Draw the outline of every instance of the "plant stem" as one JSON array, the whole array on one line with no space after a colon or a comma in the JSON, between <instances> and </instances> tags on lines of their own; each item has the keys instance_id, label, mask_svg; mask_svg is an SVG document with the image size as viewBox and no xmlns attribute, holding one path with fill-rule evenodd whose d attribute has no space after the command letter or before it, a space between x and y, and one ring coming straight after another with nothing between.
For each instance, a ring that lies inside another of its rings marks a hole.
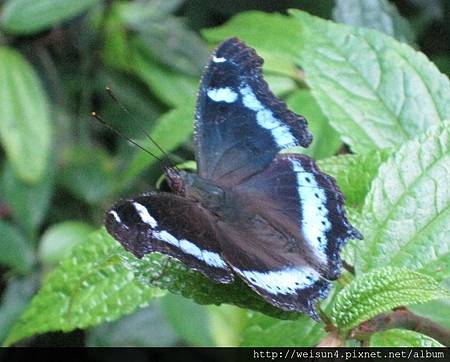
<instances>
[{"instance_id":1,"label":"plant stem","mask_svg":"<svg viewBox=\"0 0 450 362\"><path fill-rule=\"evenodd\" d=\"M363 341L367 341L373 333L395 328L405 329L418 332L428 336L436 340L446 346L450 346L450 330L441 326L429 319L417 315L405 308L401 307L389 313L383 313L368 321L362 323L351 332L351 337Z\"/></svg>"}]
</instances>

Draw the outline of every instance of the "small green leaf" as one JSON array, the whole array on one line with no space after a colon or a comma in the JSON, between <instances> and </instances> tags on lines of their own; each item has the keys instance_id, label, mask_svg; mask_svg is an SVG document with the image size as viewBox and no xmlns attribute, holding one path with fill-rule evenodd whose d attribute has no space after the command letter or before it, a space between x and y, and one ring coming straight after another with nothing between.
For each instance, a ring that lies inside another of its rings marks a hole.
<instances>
[{"instance_id":1,"label":"small green leaf","mask_svg":"<svg viewBox=\"0 0 450 362\"><path fill-rule=\"evenodd\" d=\"M176 335L168 322L160 306L160 299L151 301L150 305L144 308L113 322L104 323L87 331L86 346L91 347L171 347L176 345L178 340Z\"/></svg>"},{"instance_id":2,"label":"small green leaf","mask_svg":"<svg viewBox=\"0 0 450 362\"><path fill-rule=\"evenodd\" d=\"M211 305L207 306L207 311L209 318L209 327L214 341L214 345L218 347L236 347L240 345L242 332L243 329L247 320L248 310L229 305L224 304L219 306Z\"/></svg>"},{"instance_id":3,"label":"small green leaf","mask_svg":"<svg viewBox=\"0 0 450 362\"><path fill-rule=\"evenodd\" d=\"M297 57L297 45L301 44L300 26L295 20L287 16L275 13L271 14L255 11L250 11L238 14L225 24L221 26L214 28L202 30L202 35L210 42L217 43L231 37L238 37L250 46L254 47L265 60L264 69L269 71L273 71L296 78L297 70L295 64Z\"/></svg>"},{"instance_id":4,"label":"small green leaf","mask_svg":"<svg viewBox=\"0 0 450 362\"><path fill-rule=\"evenodd\" d=\"M431 277L403 268L384 267L370 272L356 278L338 294L333 305L331 316L335 324L340 328L345 330L353 327L364 321L369 319L380 313L388 311L396 307L404 305L424 303L434 299L445 298L450 297L450 292L440 287L436 281Z\"/></svg>"},{"instance_id":5,"label":"small green leaf","mask_svg":"<svg viewBox=\"0 0 450 362\"><path fill-rule=\"evenodd\" d=\"M167 66L183 74L200 77L209 56L208 50L197 34L187 28L179 18L172 17L156 21L146 22L134 28L138 30L141 39L148 47L149 51L158 62Z\"/></svg>"},{"instance_id":6,"label":"small green leaf","mask_svg":"<svg viewBox=\"0 0 450 362\"><path fill-rule=\"evenodd\" d=\"M198 305L190 300L174 294L168 294L160 299L160 305L165 313L165 317L170 323L174 331L191 346L199 346L203 347L214 346L209 326L208 313L205 306Z\"/></svg>"},{"instance_id":7,"label":"small green leaf","mask_svg":"<svg viewBox=\"0 0 450 362\"><path fill-rule=\"evenodd\" d=\"M65 221L51 226L51 227L46 230L41 239L38 252L40 261L45 264L55 264L64 258L69 256L73 247L78 244L86 240L88 235L94 231L94 228L90 225L86 223L77 221Z\"/></svg>"},{"instance_id":8,"label":"small green leaf","mask_svg":"<svg viewBox=\"0 0 450 362\"><path fill-rule=\"evenodd\" d=\"M176 71L163 64L157 62L143 45L139 42L135 42L136 45L131 52L131 67L134 72L162 102L171 107L185 107L187 100L192 99L196 94L198 86L199 78L194 76L187 75Z\"/></svg>"},{"instance_id":9,"label":"small green leaf","mask_svg":"<svg viewBox=\"0 0 450 362\"><path fill-rule=\"evenodd\" d=\"M151 137L160 145L165 152L169 153L187 141L193 132L193 127L194 99L185 99L185 103L178 108L170 111L160 117L155 126L150 133ZM132 161L127 165L127 169L120 177L119 190L123 189L123 186L135 179L141 172L155 162L158 161L143 151L138 151ZM163 156L159 150L147 140L138 142L151 150L156 156Z\"/></svg>"},{"instance_id":10,"label":"small green leaf","mask_svg":"<svg viewBox=\"0 0 450 362\"><path fill-rule=\"evenodd\" d=\"M92 147L87 146L83 147L78 147L66 148L63 153L62 162L64 166L61 170L58 176L58 182L75 196L84 201L92 204L97 203L107 197L112 190L115 183L114 176L114 166L113 159L105 150L98 147Z\"/></svg>"},{"instance_id":11,"label":"small green leaf","mask_svg":"<svg viewBox=\"0 0 450 362\"><path fill-rule=\"evenodd\" d=\"M299 60L305 72L306 80L312 90L314 96L333 127L340 133L341 139L357 153L365 153L372 149L395 147L424 132L431 126L437 125L450 116L450 82L423 54L378 32L368 29L351 27L326 21L303 12L292 10L292 14L297 18L302 26L301 48Z\"/></svg>"},{"instance_id":12,"label":"small green leaf","mask_svg":"<svg viewBox=\"0 0 450 362\"><path fill-rule=\"evenodd\" d=\"M388 157L393 151L385 149L380 151L374 151L364 154L357 155L351 154L341 155L320 160L318 164L322 171L334 177L340 189L343 193L346 201L346 205L359 209L362 207L366 196L370 189L372 180L376 177L379 167Z\"/></svg>"},{"instance_id":13,"label":"small green leaf","mask_svg":"<svg viewBox=\"0 0 450 362\"><path fill-rule=\"evenodd\" d=\"M17 319L27 306L37 288L37 279L35 275L24 278L11 278L2 293L0 303L0 343L3 343L9 332Z\"/></svg>"},{"instance_id":14,"label":"small green leaf","mask_svg":"<svg viewBox=\"0 0 450 362\"><path fill-rule=\"evenodd\" d=\"M16 50L6 47L0 47L0 141L14 170L20 178L29 183L35 183L44 177L49 157L51 142L51 126L48 102L46 95L39 79L31 65Z\"/></svg>"},{"instance_id":15,"label":"small green leaf","mask_svg":"<svg viewBox=\"0 0 450 362\"><path fill-rule=\"evenodd\" d=\"M333 17L336 21L350 25L371 28L377 30L393 37L401 41L409 43L414 43L414 34L407 20L400 15L395 5L386 0L336 0L336 4L333 13Z\"/></svg>"},{"instance_id":16,"label":"small green leaf","mask_svg":"<svg viewBox=\"0 0 450 362\"><path fill-rule=\"evenodd\" d=\"M424 273L428 273L438 280L450 277L450 244L447 239L450 232L450 171L448 166L450 162L450 122L444 122L439 127L435 127L417 139L407 142L382 165L367 197L362 212L363 217L359 226L366 239L357 244L356 272L364 272L381 265L404 266Z\"/></svg>"},{"instance_id":17,"label":"small green leaf","mask_svg":"<svg viewBox=\"0 0 450 362\"><path fill-rule=\"evenodd\" d=\"M309 91L308 90L300 89L293 94L288 98L286 103L291 110L302 115L307 119L309 128L314 137L311 145L306 149L302 148L300 152L316 159L320 159L334 155L342 144L336 131L330 127L327 119L323 114L320 108Z\"/></svg>"},{"instance_id":18,"label":"small green leaf","mask_svg":"<svg viewBox=\"0 0 450 362\"><path fill-rule=\"evenodd\" d=\"M1 220L0 221L0 265L10 267L22 273L25 273L31 270L33 260L32 255L33 250L31 249L30 245L16 228L9 224Z\"/></svg>"},{"instance_id":19,"label":"small green leaf","mask_svg":"<svg viewBox=\"0 0 450 362\"><path fill-rule=\"evenodd\" d=\"M0 19L0 23L4 30L10 33L17 34L29 34L44 30L63 21L76 16L100 1L98 0L79 0L75 1L71 0L8 0L3 6L3 10Z\"/></svg>"},{"instance_id":20,"label":"small green leaf","mask_svg":"<svg viewBox=\"0 0 450 362\"><path fill-rule=\"evenodd\" d=\"M308 317L302 316L298 319L293 321L281 320L264 315L264 314L252 312L250 316L243 334L243 339L240 346L247 347L276 347L280 346L289 347L309 347L315 345L326 335L323 324L318 323Z\"/></svg>"},{"instance_id":21,"label":"small green leaf","mask_svg":"<svg viewBox=\"0 0 450 362\"><path fill-rule=\"evenodd\" d=\"M445 346L434 339L423 334L409 330L395 329L391 329L385 331L376 333L371 336L370 343L370 347L443 347Z\"/></svg>"},{"instance_id":22,"label":"small green leaf","mask_svg":"<svg viewBox=\"0 0 450 362\"><path fill-rule=\"evenodd\" d=\"M123 315L131 313L138 307L146 306L152 298L161 296L163 292L144 283L123 261L124 251L122 247L103 232L94 234L85 242L75 247L70 257L62 262L59 267L48 275L43 286L13 328L4 344L10 345L21 339L40 333L59 330L68 331L78 328L85 328L106 321L112 321Z\"/></svg>"},{"instance_id":23,"label":"small green leaf","mask_svg":"<svg viewBox=\"0 0 450 362\"><path fill-rule=\"evenodd\" d=\"M21 226L29 242L34 242L37 230L45 218L49 207L53 191L55 167L48 167L45 176L38 183L30 184L26 183L19 179L13 171L11 165L5 163L1 177L1 187L4 199L11 209L13 217L16 223Z\"/></svg>"}]
</instances>

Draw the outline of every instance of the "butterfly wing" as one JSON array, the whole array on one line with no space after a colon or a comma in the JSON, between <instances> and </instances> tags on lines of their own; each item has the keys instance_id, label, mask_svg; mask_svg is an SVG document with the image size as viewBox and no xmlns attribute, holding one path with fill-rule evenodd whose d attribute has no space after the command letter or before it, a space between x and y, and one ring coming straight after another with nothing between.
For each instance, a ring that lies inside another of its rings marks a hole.
<instances>
[{"instance_id":1,"label":"butterfly wing","mask_svg":"<svg viewBox=\"0 0 450 362\"><path fill-rule=\"evenodd\" d=\"M187 266L202 273L209 278L219 283L228 283L234 280L233 273L224 260L212 226L209 213L197 204L179 196L167 193L154 193L150 192L128 200L120 201L107 212L105 224L108 232L129 251L139 258L151 252L160 252L178 259Z\"/></svg>"},{"instance_id":2,"label":"butterfly wing","mask_svg":"<svg viewBox=\"0 0 450 362\"><path fill-rule=\"evenodd\" d=\"M282 149L299 145L306 147L311 143L312 137L307 128L306 120L287 109L285 103L279 100L272 94L262 76L261 69L263 61L254 51L236 38L232 38L222 43L213 54L203 76L197 102L195 124L196 159L198 164L199 175L207 179L214 180L221 184L236 185L243 179L268 166L275 155Z\"/></svg>"},{"instance_id":3,"label":"butterfly wing","mask_svg":"<svg viewBox=\"0 0 450 362\"><path fill-rule=\"evenodd\" d=\"M272 162L269 167L234 188L235 197L239 200L239 222L228 221L218 224L222 231L220 238L223 255L236 273L254 290L271 303L288 310L299 310L317 318L314 306L315 299L326 297L330 282L339 276L341 267L340 250L347 240L353 238L361 238L361 234L348 222L344 209L344 199L333 178L321 172L311 158L297 154L279 154Z\"/></svg>"},{"instance_id":4,"label":"butterfly wing","mask_svg":"<svg viewBox=\"0 0 450 362\"><path fill-rule=\"evenodd\" d=\"M252 204L255 212L279 226L284 232L293 237L304 252L309 263L327 279L334 280L339 276L341 267L340 251L348 239L362 239L362 235L348 221L344 207L344 198L333 177L321 172L314 160L305 155L297 154L278 154L268 168L250 178L235 188L242 198L256 201Z\"/></svg>"}]
</instances>

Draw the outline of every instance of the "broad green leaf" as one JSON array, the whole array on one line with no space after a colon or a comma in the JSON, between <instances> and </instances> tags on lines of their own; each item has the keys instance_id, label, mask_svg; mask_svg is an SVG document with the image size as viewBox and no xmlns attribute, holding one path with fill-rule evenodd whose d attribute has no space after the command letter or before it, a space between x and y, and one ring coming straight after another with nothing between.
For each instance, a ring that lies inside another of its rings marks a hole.
<instances>
[{"instance_id":1,"label":"broad green leaf","mask_svg":"<svg viewBox=\"0 0 450 362\"><path fill-rule=\"evenodd\" d=\"M305 72L306 80L312 90L314 96L333 127L340 133L341 139L357 153L363 153L373 149L395 147L427 130L430 126L437 125L450 116L450 84L448 78L444 75L421 53L389 37L370 29L349 27L314 17L302 12L293 10L292 14L297 18L302 26L301 48L299 60Z\"/></svg>"},{"instance_id":2,"label":"broad green leaf","mask_svg":"<svg viewBox=\"0 0 450 362\"><path fill-rule=\"evenodd\" d=\"M367 197L362 211L363 219L359 225L365 237L363 241L358 243L356 268L359 273L384 265L403 266L429 274L439 280L450 276L450 244L448 238L450 231L450 122L445 122L440 126L432 129L424 135L406 143L382 165Z\"/></svg>"},{"instance_id":3,"label":"broad green leaf","mask_svg":"<svg viewBox=\"0 0 450 362\"><path fill-rule=\"evenodd\" d=\"M131 55L132 62L131 67L133 71L149 88L162 102L171 107L184 107L187 101L195 96L198 88L199 78L194 76L187 75L176 71L156 61L139 42L133 49Z\"/></svg>"},{"instance_id":4,"label":"broad green leaf","mask_svg":"<svg viewBox=\"0 0 450 362\"><path fill-rule=\"evenodd\" d=\"M167 321L165 315L160 306L160 299L151 301L150 305L144 308L113 322L104 323L87 331L86 346L91 347L167 347L176 346L178 339L173 329Z\"/></svg>"},{"instance_id":5,"label":"broad green leaf","mask_svg":"<svg viewBox=\"0 0 450 362\"><path fill-rule=\"evenodd\" d=\"M33 262L32 253L33 251L21 233L16 228L4 221L0 220L0 265L6 266L16 270L17 271L23 273L30 271Z\"/></svg>"},{"instance_id":6,"label":"broad green leaf","mask_svg":"<svg viewBox=\"0 0 450 362\"><path fill-rule=\"evenodd\" d=\"M177 261L163 257L155 252L139 260L126 251L103 230L93 234L87 241L75 246L71 255L49 274L42 287L11 332L5 343L10 345L21 339L40 333L59 330L66 331L93 326L105 321L112 321L123 315L130 313L139 307L146 306L152 298L162 296L164 289L191 299L200 304L214 304L229 303L242 307L257 310L279 318L292 319L298 318L301 314L284 312L268 304L240 281L230 284L215 284L201 274L186 267Z\"/></svg>"},{"instance_id":7,"label":"broad green leaf","mask_svg":"<svg viewBox=\"0 0 450 362\"><path fill-rule=\"evenodd\" d=\"M320 159L334 155L342 144L337 133L334 129L330 127L327 119L323 114L316 102L308 90L301 89L297 91L288 98L286 103L291 110L302 115L307 119L309 128L314 137L311 145L306 149L301 149L301 153L308 155L316 159Z\"/></svg>"},{"instance_id":8,"label":"broad green leaf","mask_svg":"<svg viewBox=\"0 0 450 362\"><path fill-rule=\"evenodd\" d=\"M379 151L374 151L359 155L351 154L341 155L320 160L318 164L322 171L334 177L340 189L345 197L346 205L359 209L362 207L365 198L370 189L372 180L376 177L379 167L388 157L393 152L386 149Z\"/></svg>"},{"instance_id":9,"label":"broad green leaf","mask_svg":"<svg viewBox=\"0 0 450 362\"><path fill-rule=\"evenodd\" d=\"M277 347L281 346L290 347L290 346L307 347L316 346L326 335L325 326L323 322L318 323L310 318L302 316L296 320L280 320L260 313L248 312L248 318L243 333L243 338L240 346L253 347L259 346L262 347ZM320 303L321 309L328 315L338 292L340 288L339 286L332 290L327 298Z\"/></svg>"},{"instance_id":10,"label":"broad green leaf","mask_svg":"<svg viewBox=\"0 0 450 362\"><path fill-rule=\"evenodd\" d=\"M44 30L63 21L78 15L100 1L98 0L79 0L75 1L71 0L7 0L3 7L0 19L0 24L5 31L15 34L29 34Z\"/></svg>"},{"instance_id":11,"label":"broad green leaf","mask_svg":"<svg viewBox=\"0 0 450 362\"><path fill-rule=\"evenodd\" d=\"M158 62L167 66L183 74L191 75L197 77L201 75L209 55L208 50L196 33L185 26L181 20L175 17L170 17L157 21L146 22L134 28L138 31L141 39L148 47L149 51Z\"/></svg>"},{"instance_id":12,"label":"broad green leaf","mask_svg":"<svg viewBox=\"0 0 450 362\"><path fill-rule=\"evenodd\" d=\"M370 341L370 346L373 347L444 347L441 343L430 337L420 333L413 331L409 330L397 329L391 329L382 332L378 332L372 335Z\"/></svg>"},{"instance_id":13,"label":"broad green leaf","mask_svg":"<svg viewBox=\"0 0 450 362\"><path fill-rule=\"evenodd\" d=\"M116 182L114 178L114 162L110 155L104 150L98 147L77 147L66 148L62 156L62 162L64 166L58 175L58 182L75 196L88 203L94 204L106 198L111 191Z\"/></svg>"},{"instance_id":14,"label":"broad green leaf","mask_svg":"<svg viewBox=\"0 0 450 362\"><path fill-rule=\"evenodd\" d=\"M51 125L48 101L39 79L31 65L14 49L6 47L0 47L0 141L12 166L19 177L28 183L35 183L44 177L49 157L51 142Z\"/></svg>"},{"instance_id":15,"label":"broad green leaf","mask_svg":"<svg viewBox=\"0 0 450 362\"><path fill-rule=\"evenodd\" d=\"M250 46L255 48L265 61L264 70L273 71L287 75L297 79L295 63L297 58L297 47L301 42L300 27L298 23L293 19L284 15L274 13L270 14L256 11L249 11L238 14L225 24L216 28L206 29L202 30L202 35L210 42L218 43L230 37L238 37Z\"/></svg>"},{"instance_id":16,"label":"broad green leaf","mask_svg":"<svg viewBox=\"0 0 450 362\"><path fill-rule=\"evenodd\" d=\"M68 331L78 328L84 328L98 324L105 321L112 321L123 315L131 313L138 307L146 306L152 298L161 296L163 292L144 283L123 261L124 252L122 247L116 242L101 232L93 234L91 238L75 247L70 257L66 259L54 271L50 272L41 288L12 330L5 342L6 345L10 345L21 339L40 333L59 330Z\"/></svg>"},{"instance_id":17,"label":"broad green leaf","mask_svg":"<svg viewBox=\"0 0 450 362\"><path fill-rule=\"evenodd\" d=\"M240 346L249 347L277 347L281 346L288 347L309 347L314 346L327 334L324 330L324 325L316 322L310 318L302 316L298 319L293 321L281 320L258 313L252 312L249 317L248 324L243 333L243 339Z\"/></svg>"},{"instance_id":18,"label":"broad green leaf","mask_svg":"<svg viewBox=\"0 0 450 362\"><path fill-rule=\"evenodd\" d=\"M213 305L209 305L207 309L209 320L209 324L212 336L214 341L214 345L218 347L238 347L241 341L243 329L247 320L248 310L229 305L223 305L217 306Z\"/></svg>"},{"instance_id":19,"label":"broad green leaf","mask_svg":"<svg viewBox=\"0 0 450 362\"><path fill-rule=\"evenodd\" d=\"M160 145L165 152L169 153L187 141L193 132L193 125L192 127L194 108L194 98L189 99L185 99L185 104L179 108L170 111L160 117L155 126L150 133L151 137ZM154 163L158 161L143 151L139 151L127 167L127 170L121 175L119 191L125 185L134 179L145 169ZM163 156L159 150L147 140L140 143L145 145L149 149L157 156Z\"/></svg>"},{"instance_id":20,"label":"broad green leaf","mask_svg":"<svg viewBox=\"0 0 450 362\"><path fill-rule=\"evenodd\" d=\"M27 237L29 242L34 242L36 234L38 228L44 220L48 210L53 192L55 167L48 167L45 176L38 183L30 184L24 182L19 179L13 171L10 165L6 163L3 168L1 176L1 187L4 199L8 204L11 209L12 215L16 223L21 226Z\"/></svg>"},{"instance_id":21,"label":"broad green leaf","mask_svg":"<svg viewBox=\"0 0 450 362\"><path fill-rule=\"evenodd\" d=\"M44 233L41 238L38 252L40 261L45 264L52 265L69 256L73 247L87 239L88 235L94 231L94 228L90 225L84 222L76 221L65 221L60 223L51 225Z\"/></svg>"},{"instance_id":22,"label":"broad green leaf","mask_svg":"<svg viewBox=\"0 0 450 362\"><path fill-rule=\"evenodd\" d=\"M164 311L165 317L179 337L186 341L189 346L198 346L203 347L214 346L209 326L208 313L206 306L199 305L190 300L174 294L168 294L160 300L161 309Z\"/></svg>"},{"instance_id":23,"label":"broad green leaf","mask_svg":"<svg viewBox=\"0 0 450 362\"><path fill-rule=\"evenodd\" d=\"M338 294L333 304L331 316L335 324L341 329L345 330L353 327L364 321L369 319L381 313L403 305L424 303L434 299L445 298L450 298L450 291L443 289L432 277L409 270L405 268L383 267L357 277Z\"/></svg>"},{"instance_id":24,"label":"broad green leaf","mask_svg":"<svg viewBox=\"0 0 450 362\"><path fill-rule=\"evenodd\" d=\"M26 307L36 290L37 286L37 279L35 274L26 278L11 278L2 293L0 303L0 343L3 343L12 326Z\"/></svg>"},{"instance_id":25,"label":"broad green leaf","mask_svg":"<svg viewBox=\"0 0 450 362\"><path fill-rule=\"evenodd\" d=\"M170 11L179 5L175 1L160 1L134 2L127 2L117 3L115 7L116 11L122 22L135 31L149 52L156 61L182 73L199 77L208 58L208 50L196 33L187 27L185 23L182 19L170 15Z\"/></svg>"},{"instance_id":26,"label":"broad green leaf","mask_svg":"<svg viewBox=\"0 0 450 362\"><path fill-rule=\"evenodd\" d=\"M407 20L400 15L395 5L386 0L336 0L336 5L333 11L333 17L335 21L350 25L371 28L377 30L393 37L401 41L408 43L413 43L415 36Z\"/></svg>"}]
</instances>

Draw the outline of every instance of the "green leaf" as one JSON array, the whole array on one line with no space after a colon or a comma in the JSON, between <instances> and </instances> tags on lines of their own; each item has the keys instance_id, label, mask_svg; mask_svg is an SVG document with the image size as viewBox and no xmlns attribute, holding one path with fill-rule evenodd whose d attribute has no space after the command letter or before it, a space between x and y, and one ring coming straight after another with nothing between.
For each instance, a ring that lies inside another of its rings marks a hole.
<instances>
[{"instance_id":1,"label":"green leaf","mask_svg":"<svg viewBox=\"0 0 450 362\"><path fill-rule=\"evenodd\" d=\"M26 307L36 290L37 286L37 280L36 275L25 278L11 278L8 283L2 294L0 304L0 344L4 341L15 322Z\"/></svg>"},{"instance_id":2,"label":"green leaf","mask_svg":"<svg viewBox=\"0 0 450 362\"><path fill-rule=\"evenodd\" d=\"M114 165L113 160L109 154L102 148L89 146L79 147L66 148L62 156L62 162L64 166L61 170L58 176L58 183L68 190L75 196L88 203L95 204L107 197L111 193L116 181L114 178Z\"/></svg>"},{"instance_id":3,"label":"green leaf","mask_svg":"<svg viewBox=\"0 0 450 362\"><path fill-rule=\"evenodd\" d=\"M303 316L294 321L281 320L267 316L262 313L251 313L246 327L244 331L241 346L248 347L276 347L280 346L289 347L309 347L315 345L326 335L323 324L315 322L310 318Z\"/></svg>"},{"instance_id":4,"label":"green leaf","mask_svg":"<svg viewBox=\"0 0 450 362\"><path fill-rule=\"evenodd\" d=\"M33 251L25 239L16 228L4 221L0 220L0 264L14 269L19 272L24 273L30 271L33 261L32 253Z\"/></svg>"},{"instance_id":5,"label":"green leaf","mask_svg":"<svg viewBox=\"0 0 450 362\"><path fill-rule=\"evenodd\" d=\"M407 142L382 165L367 197L362 212L363 217L359 225L365 239L357 244L356 272L363 272L381 265L403 266L429 274L439 280L450 276L450 245L447 240L450 230L450 172L448 166L450 162L450 122L444 122L441 126L435 127L417 139Z\"/></svg>"},{"instance_id":6,"label":"green leaf","mask_svg":"<svg viewBox=\"0 0 450 362\"><path fill-rule=\"evenodd\" d=\"M174 331L191 346L199 346L203 347L214 346L209 326L208 313L205 306L198 305L190 300L174 294L168 294L159 300L162 308L165 313L165 317L170 323Z\"/></svg>"},{"instance_id":7,"label":"green leaf","mask_svg":"<svg viewBox=\"0 0 450 362\"><path fill-rule=\"evenodd\" d=\"M334 129L330 127L327 119L323 114L318 105L311 94L308 90L300 89L293 94L288 98L286 103L291 110L302 115L307 119L309 128L314 137L311 145L306 149L302 148L300 152L316 159L320 159L334 155L342 144L337 133Z\"/></svg>"},{"instance_id":8,"label":"green leaf","mask_svg":"<svg viewBox=\"0 0 450 362\"><path fill-rule=\"evenodd\" d=\"M372 181L376 176L380 165L388 158L392 151L385 149L386 150L374 151L359 155L351 154L341 155L320 160L318 164L322 171L334 177L340 189L343 193L346 201L346 205L359 209L362 207L366 196L369 192Z\"/></svg>"},{"instance_id":9,"label":"green leaf","mask_svg":"<svg viewBox=\"0 0 450 362\"><path fill-rule=\"evenodd\" d=\"M343 141L351 146L356 153L363 153L373 149L395 147L425 131L431 126L439 124L442 120L450 117L450 84L448 78L440 72L423 54L376 31L337 24L311 16L306 13L292 10L292 14L298 19L302 27L300 62L305 72L306 80L310 86L314 96L333 127L339 132Z\"/></svg>"},{"instance_id":10,"label":"green leaf","mask_svg":"<svg viewBox=\"0 0 450 362\"><path fill-rule=\"evenodd\" d=\"M91 347L170 347L175 346L177 342L177 338L174 331L168 323L164 314L160 306L160 299L151 301L150 305L118 320L100 325L87 331L86 346Z\"/></svg>"},{"instance_id":11,"label":"green leaf","mask_svg":"<svg viewBox=\"0 0 450 362\"><path fill-rule=\"evenodd\" d=\"M370 347L443 347L445 346L434 339L423 334L409 330L395 329L391 329L385 331L376 333L371 336L370 343Z\"/></svg>"},{"instance_id":12,"label":"green leaf","mask_svg":"<svg viewBox=\"0 0 450 362\"><path fill-rule=\"evenodd\" d=\"M316 346L322 338L326 336L325 326L322 322L318 323L310 318L302 316L296 320L284 320L276 319L260 313L248 312L248 319L245 325L241 346L252 347L275 347L282 346L291 347L289 346L307 347ZM331 309L332 303L340 288L338 285L330 293L326 300L320 302L320 308L328 315Z\"/></svg>"},{"instance_id":13,"label":"green leaf","mask_svg":"<svg viewBox=\"0 0 450 362\"><path fill-rule=\"evenodd\" d=\"M371 28L377 30L393 37L400 41L408 43L414 43L415 37L413 32L407 20L400 15L395 5L386 0L336 0L336 4L333 13L333 17L337 22L344 23L348 25Z\"/></svg>"},{"instance_id":14,"label":"green leaf","mask_svg":"<svg viewBox=\"0 0 450 362\"><path fill-rule=\"evenodd\" d=\"M16 50L6 47L0 47L0 140L5 150L7 156L17 175L26 182L34 183L45 177L45 172L48 162L51 145L51 126L48 102L46 95L39 79L31 65Z\"/></svg>"},{"instance_id":15,"label":"green leaf","mask_svg":"<svg viewBox=\"0 0 450 362\"><path fill-rule=\"evenodd\" d=\"M94 231L94 228L90 225L86 223L78 221L65 221L54 225L53 225L46 230L41 239L38 252L40 261L45 264L52 265L69 256L73 247L87 239L88 235Z\"/></svg>"},{"instance_id":16,"label":"green leaf","mask_svg":"<svg viewBox=\"0 0 450 362\"><path fill-rule=\"evenodd\" d=\"M15 325L4 344L10 345L21 339L40 333L59 330L68 331L78 328L85 328L106 321L112 321L123 315L131 313L138 307L146 306L152 298L161 296L163 292L142 282L122 259L125 253L122 247L103 232L94 234L85 242L75 247L70 257L62 262L59 267L48 275L41 289Z\"/></svg>"},{"instance_id":17,"label":"green leaf","mask_svg":"<svg viewBox=\"0 0 450 362\"><path fill-rule=\"evenodd\" d=\"M209 327L214 341L214 345L218 347L236 347L240 345L243 329L247 320L248 310L229 305L223 305L217 306L213 305L209 305L207 309L209 320Z\"/></svg>"},{"instance_id":18,"label":"green leaf","mask_svg":"<svg viewBox=\"0 0 450 362\"><path fill-rule=\"evenodd\" d=\"M194 99L185 99L185 103L180 107L170 111L160 117L155 126L150 133L151 137L160 145L165 152L169 153L187 141L190 137L193 131L193 127ZM158 161L143 151L138 151L135 157L127 166L126 171L121 175L118 189L120 190L128 183L134 179L145 169ZM147 140L138 142L151 150L156 156L163 156L159 150Z\"/></svg>"},{"instance_id":19,"label":"green leaf","mask_svg":"<svg viewBox=\"0 0 450 362\"><path fill-rule=\"evenodd\" d=\"M196 33L195 33L185 26L181 20L175 17L169 17L165 19L157 21L146 22L134 28L139 31L140 38L147 45L149 51L157 61L183 74L191 75L197 77L201 75L209 55L208 50Z\"/></svg>"},{"instance_id":20,"label":"green leaf","mask_svg":"<svg viewBox=\"0 0 450 362\"><path fill-rule=\"evenodd\" d=\"M4 199L11 209L12 215L16 223L21 226L27 237L29 242L34 242L37 230L43 221L47 213L53 192L55 167L48 167L46 174L38 183L30 184L24 182L17 178L10 165L7 162L4 166L1 178L1 187Z\"/></svg>"},{"instance_id":21,"label":"green leaf","mask_svg":"<svg viewBox=\"0 0 450 362\"><path fill-rule=\"evenodd\" d=\"M275 13L271 14L255 11L250 11L239 13L224 25L214 28L202 30L202 35L210 42L217 43L231 37L238 37L250 46L255 48L265 61L264 69L276 72L297 78L297 69L295 65L297 57L297 52L296 45L301 44L300 26L295 20L287 16Z\"/></svg>"},{"instance_id":22,"label":"green leaf","mask_svg":"<svg viewBox=\"0 0 450 362\"><path fill-rule=\"evenodd\" d=\"M434 299L445 298L450 297L450 292L440 287L436 281L431 277L404 268L384 267L370 272L357 277L338 294L333 305L331 316L335 324L341 329L345 330L353 327L364 321L369 319L381 313L403 305L424 303Z\"/></svg>"},{"instance_id":23,"label":"green leaf","mask_svg":"<svg viewBox=\"0 0 450 362\"><path fill-rule=\"evenodd\" d=\"M4 30L10 33L23 35L24 34L29 34L44 30L63 21L78 15L100 1L98 0L80 0L76 1L68 0L8 0L3 6L3 10L0 19L0 23Z\"/></svg>"},{"instance_id":24,"label":"green leaf","mask_svg":"<svg viewBox=\"0 0 450 362\"><path fill-rule=\"evenodd\" d=\"M178 72L156 61L144 46L136 41L136 45L131 52L131 67L134 72L162 102L171 107L185 107L187 100L191 99L196 95L199 79L195 77Z\"/></svg>"}]
</instances>

